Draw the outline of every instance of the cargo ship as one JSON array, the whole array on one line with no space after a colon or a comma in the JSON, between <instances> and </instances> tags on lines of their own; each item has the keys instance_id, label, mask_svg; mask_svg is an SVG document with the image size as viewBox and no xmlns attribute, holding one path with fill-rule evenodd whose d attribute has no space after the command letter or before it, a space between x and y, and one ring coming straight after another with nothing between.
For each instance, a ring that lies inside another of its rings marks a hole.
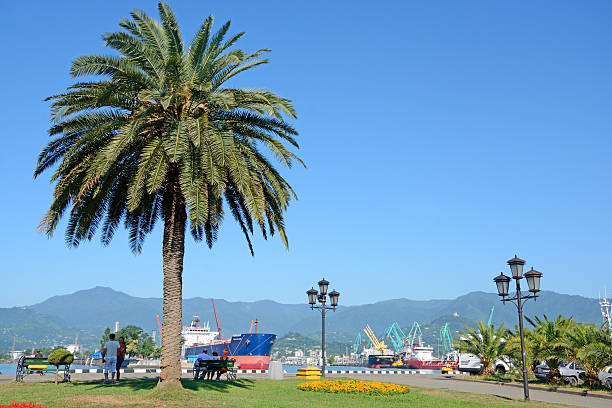
<instances>
[{"instance_id":1,"label":"cargo ship","mask_svg":"<svg viewBox=\"0 0 612 408\"><path fill-rule=\"evenodd\" d=\"M202 324L197 314L196 314L188 327L184 327L182 331L183 343L183 357L192 362L196 360L198 354L205 350L211 355L215 352L220 356L226 355L237 363L241 369L268 370L271 350L277 336L269 333L259 333L257 328L258 320L252 321L249 332L231 336L231 338L222 339L220 335L220 327L217 331L211 330L208 322Z\"/></svg>"},{"instance_id":2,"label":"cargo ship","mask_svg":"<svg viewBox=\"0 0 612 408\"><path fill-rule=\"evenodd\" d=\"M408 368L414 369L435 370L439 370L444 367L457 369L458 365L458 360L450 356L444 359L435 358L433 355L433 347L429 346L424 346L414 345L411 353L406 355L403 362L403 365Z\"/></svg>"},{"instance_id":3,"label":"cargo ship","mask_svg":"<svg viewBox=\"0 0 612 408\"><path fill-rule=\"evenodd\" d=\"M457 369L458 365L458 360L452 356L447 356L443 359L433 357L433 347L427 346L420 346L416 344L406 351L394 355L384 354L372 354L368 356L367 366L370 368L391 368L402 369L439 370L445 367Z\"/></svg>"}]
</instances>

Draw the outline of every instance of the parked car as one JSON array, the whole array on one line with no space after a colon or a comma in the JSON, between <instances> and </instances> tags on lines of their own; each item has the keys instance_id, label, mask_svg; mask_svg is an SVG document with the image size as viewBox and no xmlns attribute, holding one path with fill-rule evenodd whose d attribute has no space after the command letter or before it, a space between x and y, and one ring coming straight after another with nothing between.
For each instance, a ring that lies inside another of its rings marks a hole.
<instances>
[{"instance_id":1,"label":"parked car","mask_svg":"<svg viewBox=\"0 0 612 408\"><path fill-rule=\"evenodd\" d=\"M534 373L535 377L541 380L547 380L550 370L549 366L545 363L544 363L537 365L534 371Z\"/></svg>"},{"instance_id":2,"label":"parked car","mask_svg":"<svg viewBox=\"0 0 612 408\"><path fill-rule=\"evenodd\" d=\"M461 353L459 357L459 363L458 367L459 371L465 372L476 373L481 373L483 369L483 365L479 357L473 354L465 353ZM504 356L504 357L497 359L494 363L494 369L497 374L503 375L510 370L511 363L508 358Z\"/></svg>"},{"instance_id":3,"label":"parked car","mask_svg":"<svg viewBox=\"0 0 612 408\"><path fill-rule=\"evenodd\" d=\"M604 370L599 370L598 373L598 379L601 381L603 385L610 389L612 389L612 366L608 366L603 369Z\"/></svg>"},{"instance_id":4,"label":"parked car","mask_svg":"<svg viewBox=\"0 0 612 408\"><path fill-rule=\"evenodd\" d=\"M574 361L571 361L559 366L559 370L561 377L571 385L576 386L584 382L583 378L586 371L580 366L578 362Z\"/></svg>"},{"instance_id":5,"label":"parked car","mask_svg":"<svg viewBox=\"0 0 612 408\"><path fill-rule=\"evenodd\" d=\"M563 379L567 382L574 386L578 385L583 383L583 375L586 371L575 361L571 361L560 364L559 369L560 374ZM534 375L541 380L547 380L550 369L548 365L544 361L544 363L537 365L534 371Z\"/></svg>"}]
</instances>

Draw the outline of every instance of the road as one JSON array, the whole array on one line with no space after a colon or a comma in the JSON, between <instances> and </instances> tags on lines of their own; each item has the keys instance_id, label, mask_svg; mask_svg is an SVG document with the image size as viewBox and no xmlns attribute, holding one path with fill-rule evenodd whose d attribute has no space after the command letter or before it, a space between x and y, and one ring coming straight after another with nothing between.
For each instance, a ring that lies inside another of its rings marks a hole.
<instances>
[{"instance_id":1,"label":"road","mask_svg":"<svg viewBox=\"0 0 612 408\"><path fill-rule=\"evenodd\" d=\"M450 378L440 375L409 375L369 374L327 374L328 377L334 376L355 378L385 382L428 388L445 389L449 390L492 395L516 399L523 399L523 389L518 387L513 387L505 385L490 384ZM612 399L606 399L589 396L583 396L538 390L534 389L530 389L530 396L531 400L594 408L612 408Z\"/></svg>"}]
</instances>

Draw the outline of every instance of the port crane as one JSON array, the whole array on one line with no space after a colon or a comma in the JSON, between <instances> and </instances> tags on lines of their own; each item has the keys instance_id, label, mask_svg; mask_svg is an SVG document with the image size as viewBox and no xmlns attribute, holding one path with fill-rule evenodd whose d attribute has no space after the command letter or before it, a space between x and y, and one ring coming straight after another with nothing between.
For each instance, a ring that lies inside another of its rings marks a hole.
<instances>
[{"instance_id":1,"label":"port crane","mask_svg":"<svg viewBox=\"0 0 612 408\"><path fill-rule=\"evenodd\" d=\"M362 338L360 333L358 333L354 341L353 345L353 349L355 353L359 353L359 349L361 346L362 342Z\"/></svg>"},{"instance_id":2,"label":"port crane","mask_svg":"<svg viewBox=\"0 0 612 408\"><path fill-rule=\"evenodd\" d=\"M386 330L385 334L385 338L389 338L393 347L395 351L399 351L403 347L405 342L406 336L402 329L396 322L392 322L394 323Z\"/></svg>"},{"instance_id":3,"label":"port crane","mask_svg":"<svg viewBox=\"0 0 612 408\"><path fill-rule=\"evenodd\" d=\"M601 312L603 320L603 325L607 327L610 333L611 338L612 336L612 325L611 308L612 308L610 300L607 297L607 292L605 289L603 298L599 297L599 303L601 308Z\"/></svg>"},{"instance_id":4,"label":"port crane","mask_svg":"<svg viewBox=\"0 0 612 408\"><path fill-rule=\"evenodd\" d=\"M371 342L375 349L379 350L382 353L384 353L386 346L383 339L383 341L382 341L378 339L374 333L368 323L364 329L364 331Z\"/></svg>"},{"instance_id":5,"label":"port crane","mask_svg":"<svg viewBox=\"0 0 612 408\"><path fill-rule=\"evenodd\" d=\"M494 311L494 306L492 306L490 314L488 321L487 326L490 326L492 322L492 319Z\"/></svg>"},{"instance_id":6,"label":"port crane","mask_svg":"<svg viewBox=\"0 0 612 408\"><path fill-rule=\"evenodd\" d=\"M443 348L445 353L449 353L453 350L452 345L452 337L450 333L450 331L448 327L448 323L444 323L446 324L441 328L440 333L440 338L442 342Z\"/></svg>"},{"instance_id":7,"label":"port crane","mask_svg":"<svg viewBox=\"0 0 612 408\"><path fill-rule=\"evenodd\" d=\"M422 339L422 332L419 324L415 321L407 337L406 338L410 340L410 347L412 347L415 345L421 345Z\"/></svg>"}]
</instances>

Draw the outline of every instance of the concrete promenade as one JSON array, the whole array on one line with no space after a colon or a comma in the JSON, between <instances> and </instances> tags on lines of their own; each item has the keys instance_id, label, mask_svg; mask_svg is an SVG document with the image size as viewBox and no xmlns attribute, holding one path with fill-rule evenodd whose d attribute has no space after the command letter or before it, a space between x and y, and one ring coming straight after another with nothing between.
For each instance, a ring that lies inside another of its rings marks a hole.
<instances>
[{"instance_id":1,"label":"concrete promenade","mask_svg":"<svg viewBox=\"0 0 612 408\"><path fill-rule=\"evenodd\" d=\"M523 389L518 387L513 387L506 385L491 384L451 378L441 375L407 375L351 374L327 374L327 378L334 377L344 377L395 383L399 384L426 388L441 389L473 393L494 395L504 398L509 398L523 400ZM606 399L589 396L583 396L538 390L534 389L530 389L530 396L531 400L594 408L612 408L612 399Z\"/></svg>"},{"instance_id":2,"label":"concrete promenade","mask_svg":"<svg viewBox=\"0 0 612 408\"><path fill-rule=\"evenodd\" d=\"M495 395L501 398L523 399L523 392L522 388L505 385L491 384L451 378L438 374L406 374L402 375L394 374L357 374L353 373L334 374L328 373L327 378L339 377L354 378L400 384L425 388L459 391L471 393ZM599 398L592 396L582 396L534 389L530 389L531 400L585 407L598 408L612 408L612 399ZM103 381L103 375L96 373L72 373L71 377L73 382L86 381ZM158 378L158 373L123 373L121 379L154 379ZM28 375L23 382L50 382L54 380L54 374L44 375ZM238 379L268 379L268 374L247 373L238 375ZM15 381L15 375L0 375L0 383ZM285 378L295 378L295 374L285 374ZM187 380L192 378L189 374L183 374L183 378Z\"/></svg>"}]
</instances>

